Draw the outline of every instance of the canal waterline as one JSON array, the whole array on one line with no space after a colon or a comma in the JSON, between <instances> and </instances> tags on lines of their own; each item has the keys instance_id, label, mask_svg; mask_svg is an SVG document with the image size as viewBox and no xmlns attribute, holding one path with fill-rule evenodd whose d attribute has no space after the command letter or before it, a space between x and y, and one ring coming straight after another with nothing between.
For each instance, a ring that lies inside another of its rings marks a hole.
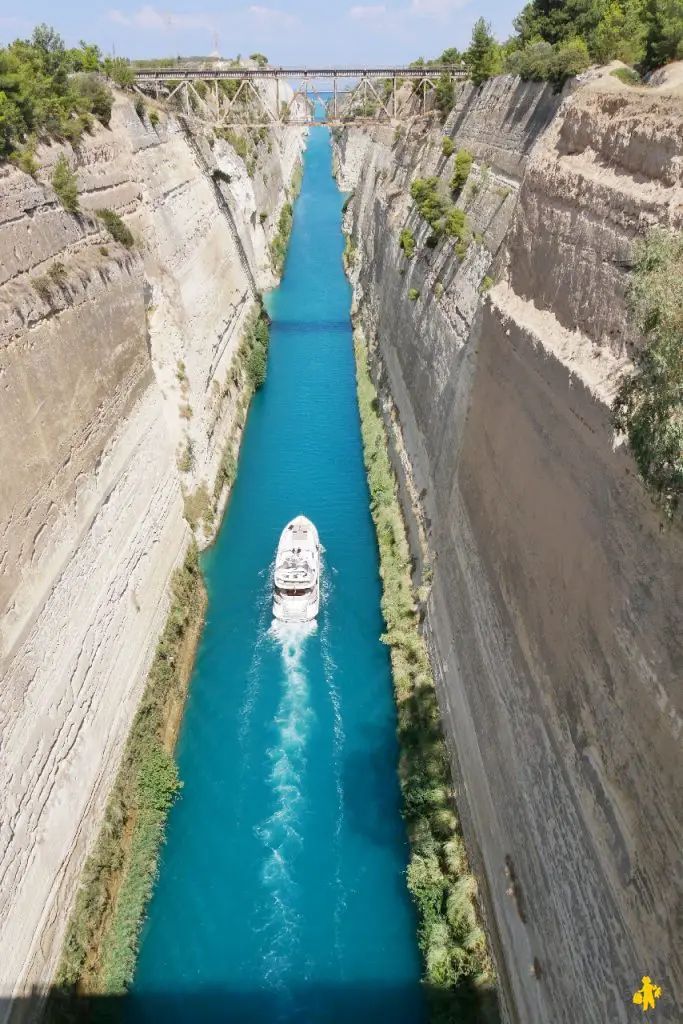
<instances>
[{"instance_id":1,"label":"canal waterline","mask_svg":"<svg viewBox=\"0 0 683 1024\"><path fill-rule=\"evenodd\" d=\"M266 302L272 320L267 382L250 409L233 493L215 546L203 557L210 603L177 751L183 792L171 812L159 877L144 929L128 1015L130 1020L265 1022L272 1021L351 1024L387 1019L396 1024L418 1024L424 1017L414 913L404 883L409 849L400 813L394 709L387 648L381 643L380 580L360 439L350 318L351 291L342 269L341 196L332 177L329 132L315 127L310 134L284 278ZM275 634L271 626L270 572L279 534L287 521L301 512L316 522L325 551L322 607L316 630Z\"/></svg>"}]
</instances>

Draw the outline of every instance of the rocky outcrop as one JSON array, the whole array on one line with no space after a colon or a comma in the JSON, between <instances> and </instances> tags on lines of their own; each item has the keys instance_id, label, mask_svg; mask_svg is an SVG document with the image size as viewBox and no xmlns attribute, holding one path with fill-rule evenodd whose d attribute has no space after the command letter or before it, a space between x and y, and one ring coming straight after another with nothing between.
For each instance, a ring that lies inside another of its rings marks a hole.
<instances>
[{"instance_id":1,"label":"rocky outcrop","mask_svg":"<svg viewBox=\"0 0 683 1024\"><path fill-rule=\"evenodd\" d=\"M679 527L665 527L637 478L632 458L613 438L609 410L615 379L636 339L623 300L634 240L657 222L679 227L683 218L683 108L672 92L629 88L598 74L560 97L539 86L500 79L462 93L444 131L476 157L472 175L458 202L469 218L473 240L462 260L449 240L428 246L429 231L408 196L410 180L435 174L449 179L452 162L441 155L442 130L413 124L404 139L384 128L348 128L336 143L341 186L355 189L346 218L356 252L352 271L356 323L370 343L388 425L398 440L395 462L405 499L420 494L421 509L408 508L408 523L425 522L434 575L425 621L451 753L459 805L498 970L505 1017L526 1024L630 1020L632 995L647 972L662 985L661 1020L678 1021L683 1003L680 840L683 703L683 539ZM413 227L418 253L408 261L397 244L405 225Z\"/></svg>"},{"instance_id":2,"label":"rocky outcrop","mask_svg":"<svg viewBox=\"0 0 683 1024\"><path fill-rule=\"evenodd\" d=\"M241 398L229 389L229 369L258 288L274 283L267 247L304 141L301 130L272 131L256 145L250 168L222 138L188 141L178 121L163 114L156 128L140 118L129 100L119 96L109 129L96 130L71 157L78 172L81 216L67 215L48 183L61 146L41 150L38 181L7 165L0 169L0 433L2 448L0 499L0 732L0 928L3 952L0 980L3 995L46 983L51 975L84 858L97 832L105 802L167 608L169 578L191 539L182 500L204 483L210 491ZM136 245L130 249L111 238L94 212L103 207L118 212L133 231ZM235 223L227 218L215 189L221 190ZM211 181L204 168L221 171Z\"/></svg>"}]
</instances>

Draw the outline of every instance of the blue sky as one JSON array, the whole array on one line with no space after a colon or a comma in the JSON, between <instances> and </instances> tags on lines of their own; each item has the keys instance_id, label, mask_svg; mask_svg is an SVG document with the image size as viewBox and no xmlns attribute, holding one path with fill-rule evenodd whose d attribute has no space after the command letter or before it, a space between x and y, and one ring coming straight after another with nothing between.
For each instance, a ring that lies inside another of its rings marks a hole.
<instances>
[{"instance_id":1,"label":"blue sky","mask_svg":"<svg viewBox=\"0 0 683 1024\"><path fill-rule=\"evenodd\" d=\"M317 0L233 0L229 4L211 0L159 0L158 5L120 0L63 0L58 5L48 0L27 0L11 7L20 14L8 14L9 0L0 0L0 45L30 34L34 25L43 21L54 26L70 46L82 39L99 44L104 51L132 57L201 54L212 52L214 31L218 36L220 54L228 56L263 51L273 63L282 64L327 62L379 64L386 62L407 62L419 56L433 57L449 46L466 47L475 20L482 14L490 20L501 38L510 33L512 17L522 8L524 0L426 0L344 0L334 3Z\"/></svg>"}]
</instances>

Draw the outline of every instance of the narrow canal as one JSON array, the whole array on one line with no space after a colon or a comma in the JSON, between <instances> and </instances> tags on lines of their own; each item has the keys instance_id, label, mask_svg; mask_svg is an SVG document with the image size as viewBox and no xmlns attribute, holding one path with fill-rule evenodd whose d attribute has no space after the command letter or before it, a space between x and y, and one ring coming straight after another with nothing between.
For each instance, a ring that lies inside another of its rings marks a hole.
<instances>
[{"instance_id":1,"label":"narrow canal","mask_svg":"<svg viewBox=\"0 0 683 1024\"><path fill-rule=\"evenodd\" d=\"M362 457L349 312L351 292L342 270L341 196L332 177L328 130L315 127L310 135L284 279L267 300L272 322L267 382L252 405L242 449L237 481L217 543L204 559L209 595L208 614L179 743L179 767L184 789L171 814L158 883L149 909L129 1010L132 1021L332 1024L419 1024L423 1017L414 917L403 879L408 851L400 810L394 711L387 649L378 641L382 630L378 563ZM301 512L316 522L325 551L322 607L316 630L275 636L271 627L270 571L280 532L288 520Z\"/></svg>"}]
</instances>

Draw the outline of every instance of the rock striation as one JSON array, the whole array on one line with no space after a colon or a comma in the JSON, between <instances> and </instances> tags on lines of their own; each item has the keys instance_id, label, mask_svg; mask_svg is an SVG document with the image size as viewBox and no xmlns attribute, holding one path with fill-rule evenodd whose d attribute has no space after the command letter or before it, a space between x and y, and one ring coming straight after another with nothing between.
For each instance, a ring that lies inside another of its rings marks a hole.
<instances>
[{"instance_id":1,"label":"rock striation","mask_svg":"<svg viewBox=\"0 0 683 1024\"><path fill-rule=\"evenodd\" d=\"M665 992L657 1008L661 1020L679 1021L683 1006L683 862L680 851L683 793L683 537L679 527L665 527L639 482L628 450L615 444L609 416L615 380L637 342L623 301L635 240L656 223L683 228L683 102L666 87L631 89L605 74L593 73L558 96L549 88L503 77L462 91L444 129L416 121L402 137L386 127L347 127L335 142L341 188L354 191L345 219L351 238L355 322L370 345L418 566L430 559L434 575L424 619L451 753L459 810L480 887L483 914L498 968L504 1017L521 1024L632 1020L632 995L648 973ZM474 155L473 171L457 203L469 218L473 239L461 260L451 239L427 244L431 233L409 196L410 181L434 175L449 181L454 160L441 155L443 134ZM417 254L409 261L399 247L399 232L408 225L414 232Z\"/></svg>"},{"instance_id":2,"label":"rock striation","mask_svg":"<svg viewBox=\"0 0 683 1024\"><path fill-rule=\"evenodd\" d=\"M245 321L255 303L255 290L274 283L268 249L305 139L301 129L273 130L258 145L250 168L225 140L189 136L177 119L163 114L155 127L140 117L127 97L117 97L110 126L87 136L75 158L82 215L66 214L48 183L62 146L41 150L38 181L5 164L0 170L0 674L0 872L1 996L17 995L50 980L84 860L97 833L106 800L167 609L169 575L182 558L192 535L183 514L183 495L204 484L211 490L239 403L226 384ZM109 236L95 210L115 210L131 229L137 243L130 250Z\"/></svg>"}]
</instances>

